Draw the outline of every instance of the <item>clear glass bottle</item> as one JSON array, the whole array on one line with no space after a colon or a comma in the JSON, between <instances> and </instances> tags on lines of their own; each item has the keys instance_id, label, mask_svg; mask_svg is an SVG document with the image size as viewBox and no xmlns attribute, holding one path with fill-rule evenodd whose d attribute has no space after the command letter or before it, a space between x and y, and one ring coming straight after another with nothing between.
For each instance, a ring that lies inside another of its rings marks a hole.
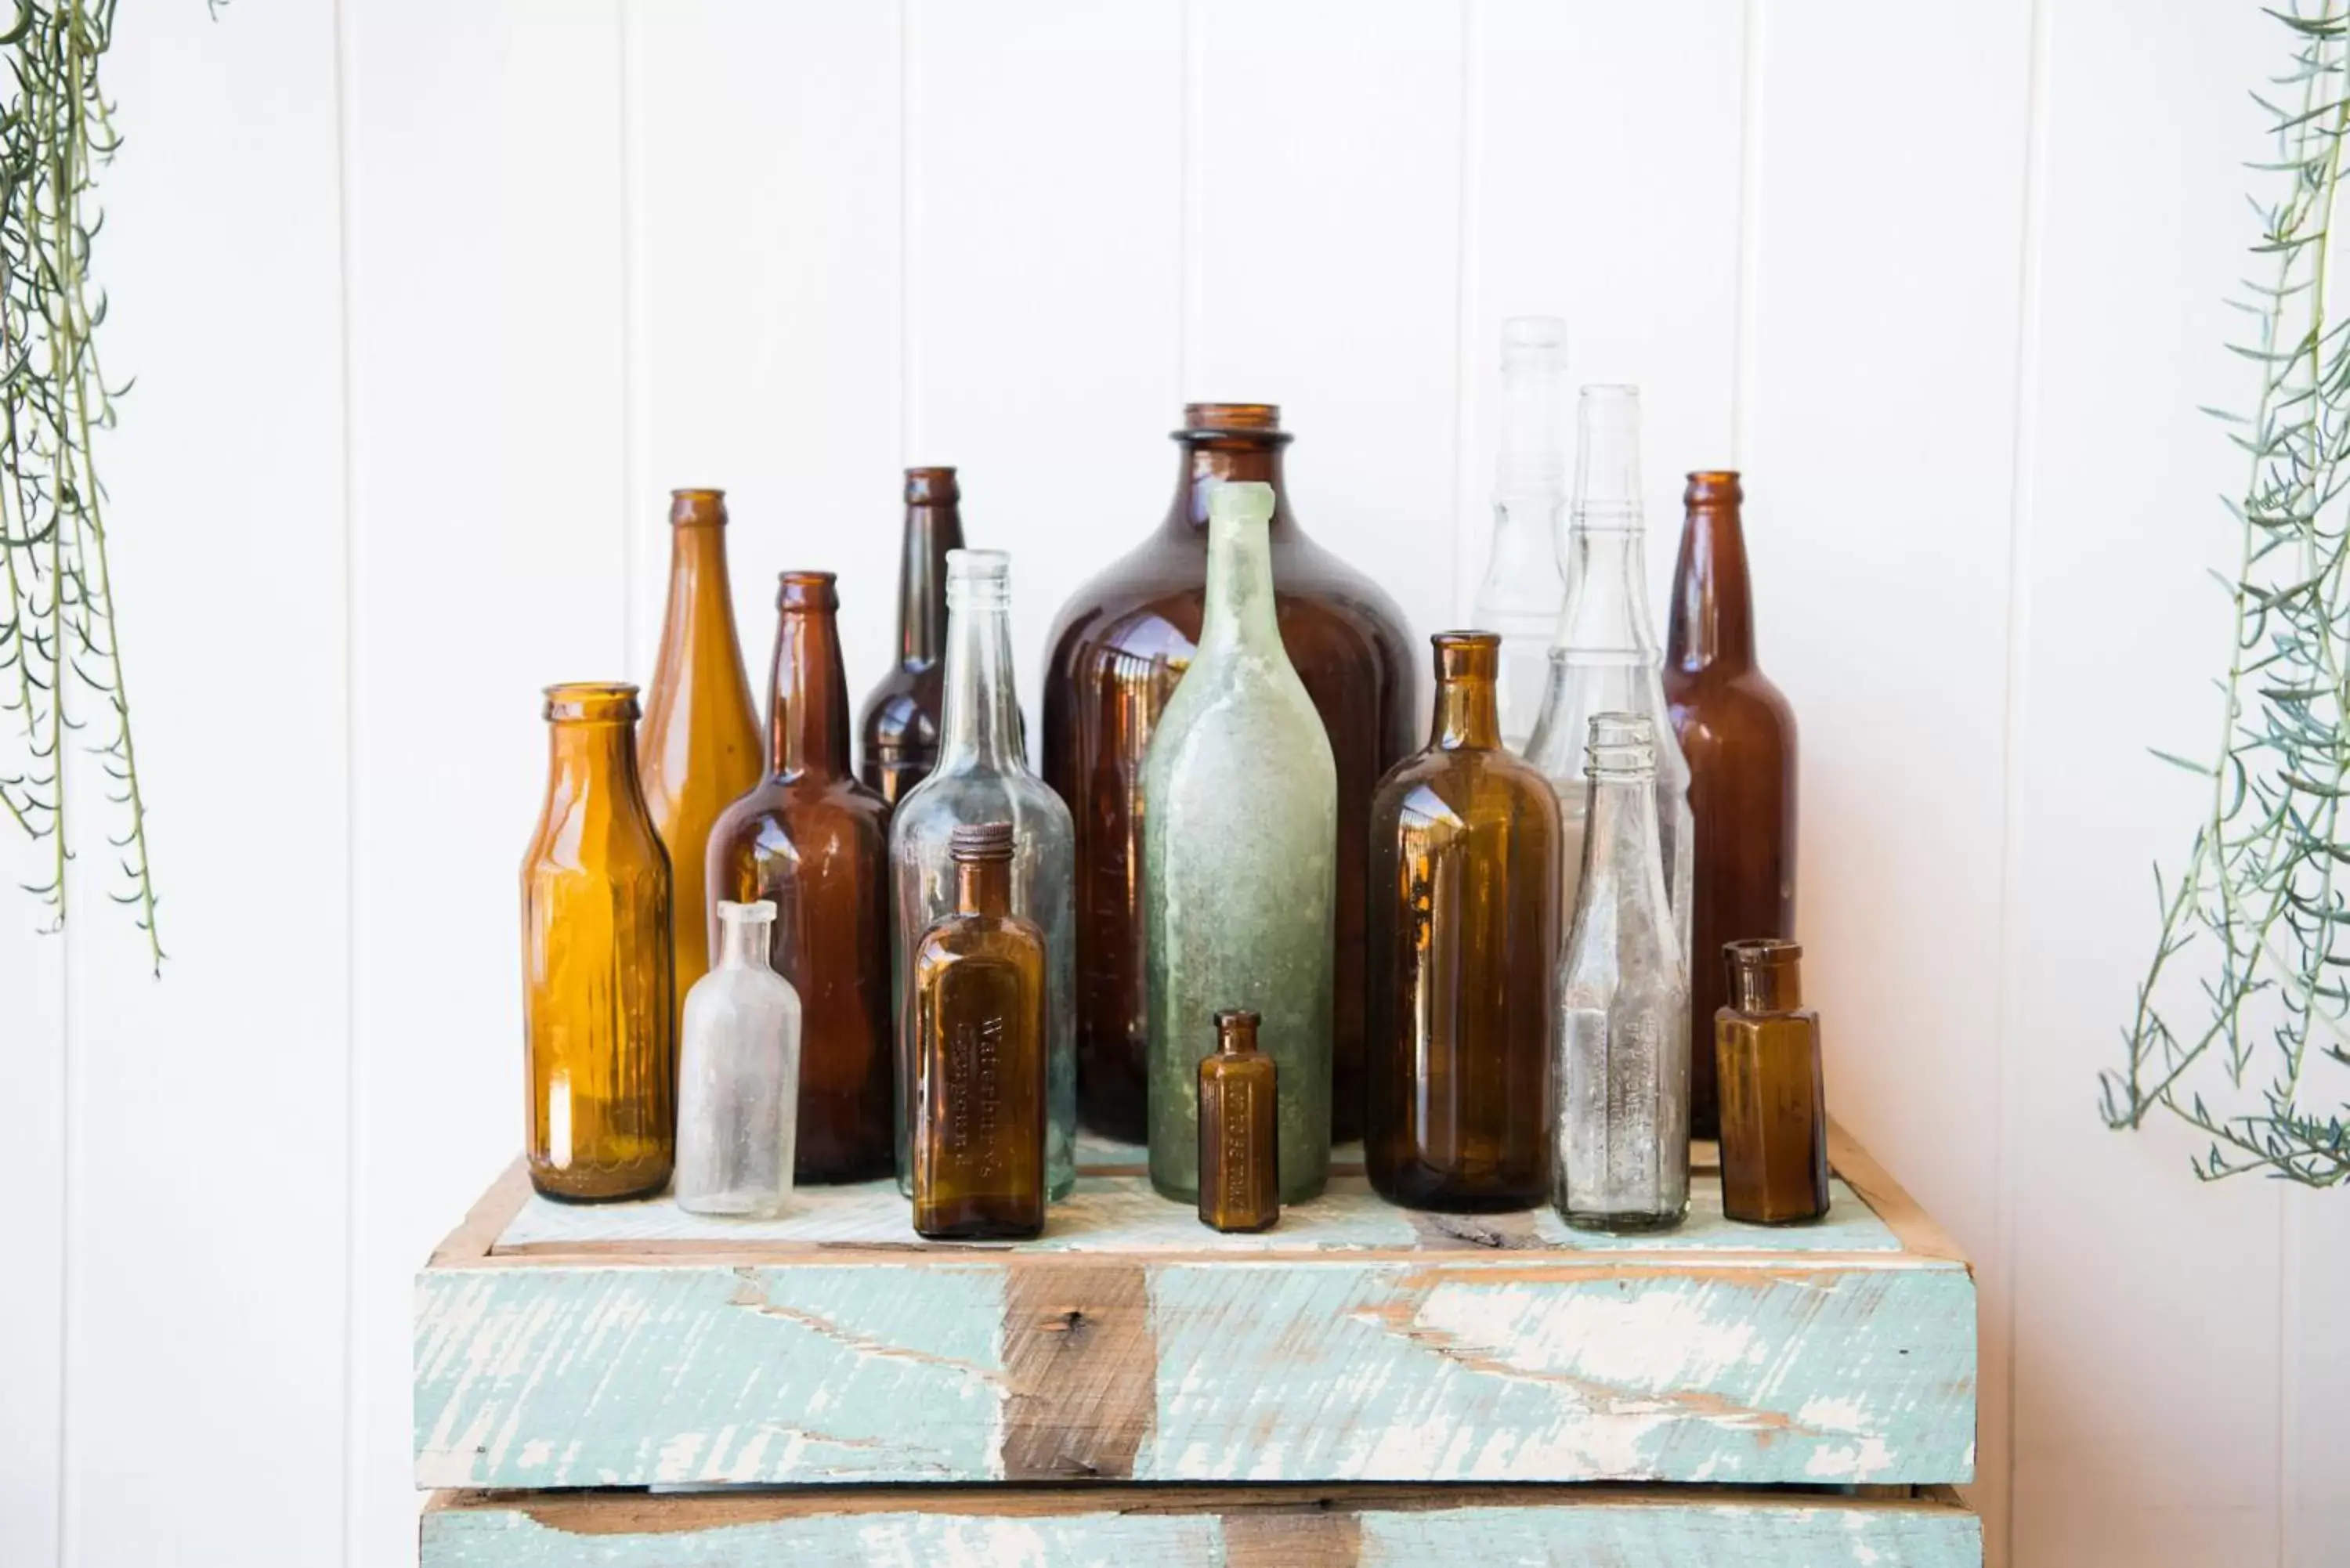
<instances>
[{"instance_id":1,"label":"clear glass bottle","mask_svg":"<svg viewBox=\"0 0 2350 1568\"><path fill-rule=\"evenodd\" d=\"M1196 1210L1201 1224L1223 1232L1257 1232L1276 1223L1280 1208L1276 1114L1278 1089L1276 1068L1257 1047L1259 1015L1252 1011L1227 1009L1215 1013L1218 1049L1202 1058L1198 1068L1200 1186Z\"/></svg>"},{"instance_id":2,"label":"clear glass bottle","mask_svg":"<svg viewBox=\"0 0 2350 1568\"><path fill-rule=\"evenodd\" d=\"M1721 1095L1721 1159L1724 1213L1731 1220L1760 1224L1800 1223L1825 1216L1830 1199L1820 1030L1817 1012L1802 1007L1799 943L1776 939L1729 941L1723 953L1729 1001L1715 1016L1715 1039Z\"/></svg>"},{"instance_id":3,"label":"clear glass bottle","mask_svg":"<svg viewBox=\"0 0 2350 1568\"><path fill-rule=\"evenodd\" d=\"M1525 755L1549 777L1560 795L1564 829L1562 909L1575 909L1585 833L1586 747L1591 717L1604 711L1637 712L1650 719L1656 737L1657 818L1669 900L1676 919L1683 971L1689 967L1694 833L1689 797L1690 772L1670 722L1647 597L1638 440L1638 389L1627 386L1584 387L1578 401L1578 453L1568 545L1568 590L1550 659L1549 685Z\"/></svg>"},{"instance_id":4,"label":"clear glass bottle","mask_svg":"<svg viewBox=\"0 0 2350 1568\"><path fill-rule=\"evenodd\" d=\"M1045 1169L1045 942L1037 928L1011 909L1011 867L1015 836L1008 822L960 825L951 837L958 887L954 910L922 934L911 955L915 1046L912 1224L918 1233L931 1239L1024 1239L1041 1234L1047 1202Z\"/></svg>"},{"instance_id":5,"label":"clear glass bottle","mask_svg":"<svg viewBox=\"0 0 2350 1568\"><path fill-rule=\"evenodd\" d=\"M767 1218L782 1212L793 1189L802 1011L796 992L770 965L771 929L777 910L772 902L740 903L721 899L716 906L718 941L715 963L690 992L683 1008L680 1051L679 1116L674 1196L681 1209L702 1215Z\"/></svg>"},{"instance_id":6,"label":"clear glass bottle","mask_svg":"<svg viewBox=\"0 0 2350 1568\"><path fill-rule=\"evenodd\" d=\"M1549 653L1565 601L1566 582L1560 557L1566 488L1564 390L1566 348L1565 323L1555 317L1511 317L1503 325L1501 424L1491 555L1473 607L1474 625L1501 637L1497 695L1503 743L1513 752L1524 754L1549 681Z\"/></svg>"},{"instance_id":7,"label":"clear glass bottle","mask_svg":"<svg viewBox=\"0 0 2350 1568\"><path fill-rule=\"evenodd\" d=\"M670 1180L674 1147L675 1026L671 867L639 785L636 749L638 688L626 683L573 683L545 689L551 764L542 813L521 871L526 1084L526 1160L535 1189L550 1198L579 1201L619 1199L658 1193Z\"/></svg>"},{"instance_id":8,"label":"clear glass bottle","mask_svg":"<svg viewBox=\"0 0 2350 1568\"><path fill-rule=\"evenodd\" d=\"M1372 805L1371 1012L1366 1168L1377 1191L1407 1208L1492 1212L1535 1207L1549 1194L1555 1020L1551 993L1560 940L1560 809L1554 789L1537 769L1502 748L1494 699L1499 639L1488 631L1436 634L1437 694L1430 744L1388 774Z\"/></svg>"},{"instance_id":9,"label":"clear glass bottle","mask_svg":"<svg viewBox=\"0 0 2350 1568\"><path fill-rule=\"evenodd\" d=\"M908 951L924 930L955 909L957 877L950 848L954 829L968 823L1006 821L1013 825L1015 846L1011 871L1011 909L1045 934L1047 965L1048 1110L1046 1156L1050 1197L1058 1201L1075 1189L1076 1101L1074 1032L1074 827L1068 807L1029 767L1023 747L1011 639L1009 557L1001 551L955 549L946 556L947 625L941 746L934 769L902 798L892 818L889 848L894 886L899 1096L898 1168L901 1191L911 1193L911 1009L906 1005Z\"/></svg>"},{"instance_id":10,"label":"clear glass bottle","mask_svg":"<svg viewBox=\"0 0 2350 1568\"><path fill-rule=\"evenodd\" d=\"M1220 484L1211 493L1205 607L1197 653L1157 723L1145 763L1143 909L1148 967L1149 1171L1160 1194L1189 1203L1198 1198L1197 1040L1218 1011L1240 1006L1261 1013L1263 1047L1278 1070L1278 1155L1284 1202L1314 1198L1326 1184L1331 1144L1334 969L1332 945L1337 835L1337 774L1326 730L1284 649L1275 618L1268 527L1276 498L1268 483Z\"/></svg>"},{"instance_id":11,"label":"clear glass bottle","mask_svg":"<svg viewBox=\"0 0 2350 1568\"><path fill-rule=\"evenodd\" d=\"M860 714L860 779L895 807L936 763L941 742L941 677L940 664L947 618L944 576L947 554L962 545L959 485L953 466L908 468L905 472L903 535L898 610L899 659L868 696Z\"/></svg>"},{"instance_id":12,"label":"clear glass bottle","mask_svg":"<svg viewBox=\"0 0 2350 1568\"><path fill-rule=\"evenodd\" d=\"M1586 842L1578 901L1560 971L1561 1063L1555 1202L1567 1224L1615 1232L1670 1228L1684 1219L1689 1197L1689 984L1665 892L1657 825L1655 724L1647 713L1602 712L1590 720Z\"/></svg>"}]
</instances>

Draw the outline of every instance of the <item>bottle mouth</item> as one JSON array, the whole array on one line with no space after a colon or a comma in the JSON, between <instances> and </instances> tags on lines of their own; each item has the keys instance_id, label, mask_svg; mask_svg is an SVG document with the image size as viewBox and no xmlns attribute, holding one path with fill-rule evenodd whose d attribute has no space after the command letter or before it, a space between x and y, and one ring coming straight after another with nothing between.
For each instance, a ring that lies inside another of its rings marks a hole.
<instances>
[{"instance_id":1,"label":"bottle mouth","mask_svg":"<svg viewBox=\"0 0 2350 1568\"><path fill-rule=\"evenodd\" d=\"M1622 781L1641 781L1654 778L1656 768L1655 726L1648 715L1626 711L1604 711L1591 716L1586 749L1587 771L1592 776Z\"/></svg>"},{"instance_id":2,"label":"bottle mouth","mask_svg":"<svg viewBox=\"0 0 2350 1568\"><path fill-rule=\"evenodd\" d=\"M549 722L572 723L633 722L639 718L639 686L624 681L563 682L543 688L543 717Z\"/></svg>"},{"instance_id":3,"label":"bottle mouth","mask_svg":"<svg viewBox=\"0 0 2350 1568\"><path fill-rule=\"evenodd\" d=\"M910 467L904 471L904 504L910 505L941 504L958 503L961 497L956 468L951 465L932 466Z\"/></svg>"},{"instance_id":4,"label":"bottle mouth","mask_svg":"<svg viewBox=\"0 0 2350 1568\"><path fill-rule=\"evenodd\" d=\"M673 526L723 525L729 521L723 488L690 487L672 490L670 521Z\"/></svg>"},{"instance_id":5,"label":"bottle mouth","mask_svg":"<svg viewBox=\"0 0 2350 1568\"><path fill-rule=\"evenodd\" d=\"M787 570L779 574L776 604L779 610L837 610L838 602L836 587L837 575L829 571Z\"/></svg>"},{"instance_id":6,"label":"bottle mouth","mask_svg":"<svg viewBox=\"0 0 2350 1568\"><path fill-rule=\"evenodd\" d=\"M1684 505L1691 507L1709 504L1740 504L1743 500L1742 478L1739 470L1695 470L1685 476L1687 483L1683 498Z\"/></svg>"},{"instance_id":7,"label":"bottle mouth","mask_svg":"<svg viewBox=\"0 0 2350 1568\"><path fill-rule=\"evenodd\" d=\"M776 915L776 904L771 900L760 900L747 903L721 899L715 902L716 914L721 924L728 926L772 924Z\"/></svg>"},{"instance_id":8,"label":"bottle mouth","mask_svg":"<svg viewBox=\"0 0 2350 1568\"><path fill-rule=\"evenodd\" d=\"M1475 629L1462 629L1434 632L1430 640L1434 651L1436 671L1440 682L1493 679L1497 673L1500 636L1495 632Z\"/></svg>"},{"instance_id":9,"label":"bottle mouth","mask_svg":"<svg viewBox=\"0 0 2350 1568\"><path fill-rule=\"evenodd\" d=\"M990 549L956 548L947 553L946 598L950 608L1005 608L1010 603L1009 579L1010 556L1006 552Z\"/></svg>"},{"instance_id":10,"label":"bottle mouth","mask_svg":"<svg viewBox=\"0 0 2350 1568\"><path fill-rule=\"evenodd\" d=\"M1220 438L1234 438L1240 445L1285 444L1294 437L1280 428L1280 410L1277 404L1233 402L1194 402L1184 405L1184 428L1170 433L1174 441L1213 441Z\"/></svg>"}]
</instances>

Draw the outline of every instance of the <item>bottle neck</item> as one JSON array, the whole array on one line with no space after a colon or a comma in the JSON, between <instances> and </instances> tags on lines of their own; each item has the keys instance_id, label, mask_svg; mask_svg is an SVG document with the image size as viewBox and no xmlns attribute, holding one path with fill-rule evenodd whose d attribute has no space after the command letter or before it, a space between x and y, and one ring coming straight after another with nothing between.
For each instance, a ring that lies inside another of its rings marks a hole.
<instances>
[{"instance_id":1,"label":"bottle neck","mask_svg":"<svg viewBox=\"0 0 2350 1568\"><path fill-rule=\"evenodd\" d=\"M608 721L559 721L549 725L549 793L552 799L571 800L607 788L636 789L637 772L634 723Z\"/></svg>"},{"instance_id":2,"label":"bottle neck","mask_svg":"<svg viewBox=\"0 0 2350 1568\"><path fill-rule=\"evenodd\" d=\"M1210 528L1204 608L1200 644L1201 653L1242 649L1263 654L1282 655L1271 571L1270 530L1279 523L1277 508L1273 524L1219 517Z\"/></svg>"},{"instance_id":3,"label":"bottle neck","mask_svg":"<svg viewBox=\"0 0 2350 1568\"><path fill-rule=\"evenodd\" d=\"M1751 588L1739 509L1735 503L1692 505L1687 513L1675 574L1666 661L1674 668L1691 673L1713 668L1742 671L1754 666Z\"/></svg>"},{"instance_id":4,"label":"bottle neck","mask_svg":"<svg viewBox=\"0 0 2350 1568\"><path fill-rule=\"evenodd\" d=\"M828 607L786 603L781 608L771 670L769 711L769 763L775 777L845 775L849 763L850 723L844 666L834 610Z\"/></svg>"},{"instance_id":5,"label":"bottle neck","mask_svg":"<svg viewBox=\"0 0 2350 1568\"><path fill-rule=\"evenodd\" d=\"M1555 614L1565 592L1565 576L1561 561L1561 535L1565 522L1565 498L1558 493L1535 492L1517 494L1497 493L1494 500L1494 524L1489 564L1479 597L1481 601L1507 604L1524 603Z\"/></svg>"},{"instance_id":6,"label":"bottle neck","mask_svg":"<svg viewBox=\"0 0 2350 1568\"><path fill-rule=\"evenodd\" d=\"M1657 808L1657 791L1654 772L1629 774L1611 772L1595 774L1589 780L1588 815L1586 832L1590 856L1586 884L1606 891L1620 905L1645 904L1656 909L1659 929L1667 929L1666 900Z\"/></svg>"},{"instance_id":7,"label":"bottle neck","mask_svg":"<svg viewBox=\"0 0 2350 1568\"><path fill-rule=\"evenodd\" d=\"M975 584L960 597L948 619L939 769L975 765L1006 771L1025 763L1012 649L1009 604L1000 587Z\"/></svg>"},{"instance_id":8,"label":"bottle neck","mask_svg":"<svg viewBox=\"0 0 2350 1568\"><path fill-rule=\"evenodd\" d=\"M1440 750L1494 749L1502 745L1496 683L1489 655L1483 671L1455 672L1440 666L1433 713L1431 743Z\"/></svg>"},{"instance_id":9,"label":"bottle neck","mask_svg":"<svg viewBox=\"0 0 2350 1568\"><path fill-rule=\"evenodd\" d=\"M1568 534L1568 589L1554 647L1578 655L1653 664L1659 655L1646 597L1644 530L1636 524L1595 525L1577 518Z\"/></svg>"},{"instance_id":10,"label":"bottle neck","mask_svg":"<svg viewBox=\"0 0 2350 1568\"><path fill-rule=\"evenodd\" d=\"M669 585L653 689L657 692L678 691L684 677L684 666L696 644L707 639L715 647L736 647L736 629L725 548L725 526L722 517L674 522Z\"/></svg>"},{"instance_id":11,"label":"bottle neck","mask_svg":"<svg viewBox=\"0 0 2350 1568\"><path fill-rule=\"evenodd\" d=\"M1007 858L956 861L956 901L959 914L1003 917L1010 912L1010 862Z\"/></svg>"},{"instance_id":12,"label":"bottle neck","mask_svg":"<svg viewBox=\"0 0 2350 1568\"><path fill-rule=\"evenodd\" d=\"M1180 455L1175 496L1165 525L1167 532L1180 537L1198 538L1208 534L1210 493L1218 483L1243 482L1264 483L1274 488L1276 504L1270 528L1278 534L1295 528L1287 513L1283 465L1283 449L1288 439L1284 434L1254 435L1218 431L1214 432L1180 432L1177 438Z\"/></svg>"},{"instance_id":13,"label":"bottle neck","mask_svg":"<svg viewBox=\"0 0 2350 1568\"><path fill-rule=\"evenodd\" d=\"M910 501L906 508L898 615L899 654L902 668L925 669L943 656L948 618L945 600L946 555L964 545L957 500Z\"/></svg>"},{"instance_id":14,"label":"bottle neck","mask_svg":"<svg viewBox=\"0 0 2350 1568\"><path fill-rule=\"evenodd\" d=\"M770 966L772 922L764 920L733 919L720 921L720 940L716 967L735 969Z\"/></svg>"}]
</instances>

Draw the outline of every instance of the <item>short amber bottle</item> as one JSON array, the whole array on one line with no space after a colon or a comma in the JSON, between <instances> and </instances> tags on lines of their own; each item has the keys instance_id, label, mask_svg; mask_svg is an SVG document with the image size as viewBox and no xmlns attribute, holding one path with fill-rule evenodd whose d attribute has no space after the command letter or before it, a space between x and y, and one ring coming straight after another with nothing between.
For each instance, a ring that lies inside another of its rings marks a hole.
<instances>
[{"instance_id":1,"label":"short amber bottle","mask_svg":"<svg viewBox=\"0 0 2350 1568\"><path fill-rule=\"evenodd\" d=\"M1420 1210L1492 1211L1535 1207L1550 1193L1555 1010L1550 991L1561 942L1562 807L1547 777L1503 746L1497 701L1500 638L1492 632L1443 632L1433 637L1437 690L1431 742L1382 779L1370 807L1370 977L1366 1168L1376 1189L1391 1201Z\"/></svg>"},{"instance_id":2,"label":"short amber bottle","mask_svg":"<svg viewBox=\"0 0 2350 1568\"><path fill-rule=\"evenodd\" d=\"M769 711L769 774L723 813L710 834L707 881L714 898L775 903L771 964L798 992L804 1012L795 1180L803 1183L849 1182L890 1175L894 1166L888 830L889 806L849 772L849 722L834 575L827 572L786 572L781 576Z\"/></svg>"},{"instance_id":3,"label":"short amber bottle","mask_svg":"<svg viewBox=\"0 0 2350 1568\"><path fill-rule=\"evenodd\" d=\"M1720 1147L1724 1213L1731 1220L1759 1224L1797 1223L1824 1217L1829 1205L1826 1123L1818 1013L1801 1006L1800 944L1773 939L1728 942L1723 954L1731 1002L1716 1014L1715 1041L1721 1109Z\"/></svg>"},{"instance_id":4,"label":"short amber bottle","mask_svg":"<svg viewBox=\"0 0 2350 1568\"><path fill-rule=\"evenodd\" d=\"M1201 1059L1198 1072L1199 1189L1196 1208L1201 1222L1222 1232L1261 1232L1276 1223L1280 1210L1275 1063L1256 1048L1260 1014L1249 1010L1223 1010L1214 1014L1219 1049Z\"/></svg>"},{"instance_id":5,"label":"short amber bottle","mask_svg":"<svg viewBox=\"0 0 2350 1568\"><path fill-rule=\"evenodd\" d=\"M894 806L936 766L941 740L944 649L947 622L945 590L947 554L963 546L958 480L953 466L908 468L904 474L904 516L898 615L898 659L867 698L860 712L860 779Z\"/></svg>"},{"instance_id":6,"label":"short amber bottle","mask_svg":"<svg viewBox=\"0 0 2350 1568\"><path fill-rule=\"evenodd\" d=\"M1045 949L1040 929L1011 911L1012 826L999 822L958 826L950 839L957 882L956 911L929 928L912 951L909 964L913 1002L913 1228L923 1237L939 1240L1025 1239L1042 1233L1047 1199L1045 1158L1046 1093Z\"/></svg>"},{"instance_id":7,"label":"short amber bottle","mask_svg":"<svg viewBox=\"0 0 2350 1568\"><path fill-rule=\"evenodd\" d=\"M551 1198L591 1202L658 1193L671 1179L674 1145L675 1054L671 867L640 791L636 757L637 687L619 683L579 683L546 688L544 715L551 724L549 779L542 814L522 868L527 1164L535 1189Z\"/></svg>"}]
</instances>

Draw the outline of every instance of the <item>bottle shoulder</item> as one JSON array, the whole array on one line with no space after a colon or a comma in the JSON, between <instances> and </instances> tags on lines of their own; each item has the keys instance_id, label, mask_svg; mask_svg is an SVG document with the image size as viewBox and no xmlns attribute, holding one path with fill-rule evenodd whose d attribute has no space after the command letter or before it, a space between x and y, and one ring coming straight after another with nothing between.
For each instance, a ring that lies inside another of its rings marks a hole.
<instances>
[{"instance_id":1,"label":"bottle shoulder","mask_svg":"<svg viewBox=\"0 0 2350 1568\"><path fill-rule=\"evenodd\" d=\"M878 850L886 846L890 807L880 794L850 775L781 777L769 774L722 812L712 830L712 841L746 846L787 841L799 846L813 841L868 843Z\"/></svg>"},{"instance_id":2,"label":"bottle shoulder","mask_svg":"<svg viewBox=\"0 0 2350 1568\"><path fill-rule=\"evenodd\" d=\"M1431 746L1409 757L1385 775L1374 794L1374 821L1416 818L1430 824L1512 814L1529 815L1537 823L1555 826L1561 817L1556 791L1547 777L1538 769L1503 748L1446 749Z\"/></svg>"},{"instance_id":3,"label":"bottle shoulder","mask_svg":"<svg viewBox=\"0 0 2350 1568\"><path fill-rule=\"evenodd\" d=\"M1066 840L1074 835L1074 818L1056 791L1024 765L1014 769L977 766L935 770L902 798L890 818L892 845L935 839L942 844L956 826L994 819L1010 819L1019 837L1039 834Z\"/></svg>"},{"instance_id":4,"label":"bottle shoulder","mask_svg":"<svg viewBox=\"0 0 2350 1568\"><path fill-rule=\"evenodd\" d=\"M1035 922L1013 914L992 915L953 913L933 923L922 933L909 963L928 975L958 969L968 975L974 969L1016 969L1024 974L1042 965L1045 947L1042 931Z\"/></svg>"}]
</instances>

